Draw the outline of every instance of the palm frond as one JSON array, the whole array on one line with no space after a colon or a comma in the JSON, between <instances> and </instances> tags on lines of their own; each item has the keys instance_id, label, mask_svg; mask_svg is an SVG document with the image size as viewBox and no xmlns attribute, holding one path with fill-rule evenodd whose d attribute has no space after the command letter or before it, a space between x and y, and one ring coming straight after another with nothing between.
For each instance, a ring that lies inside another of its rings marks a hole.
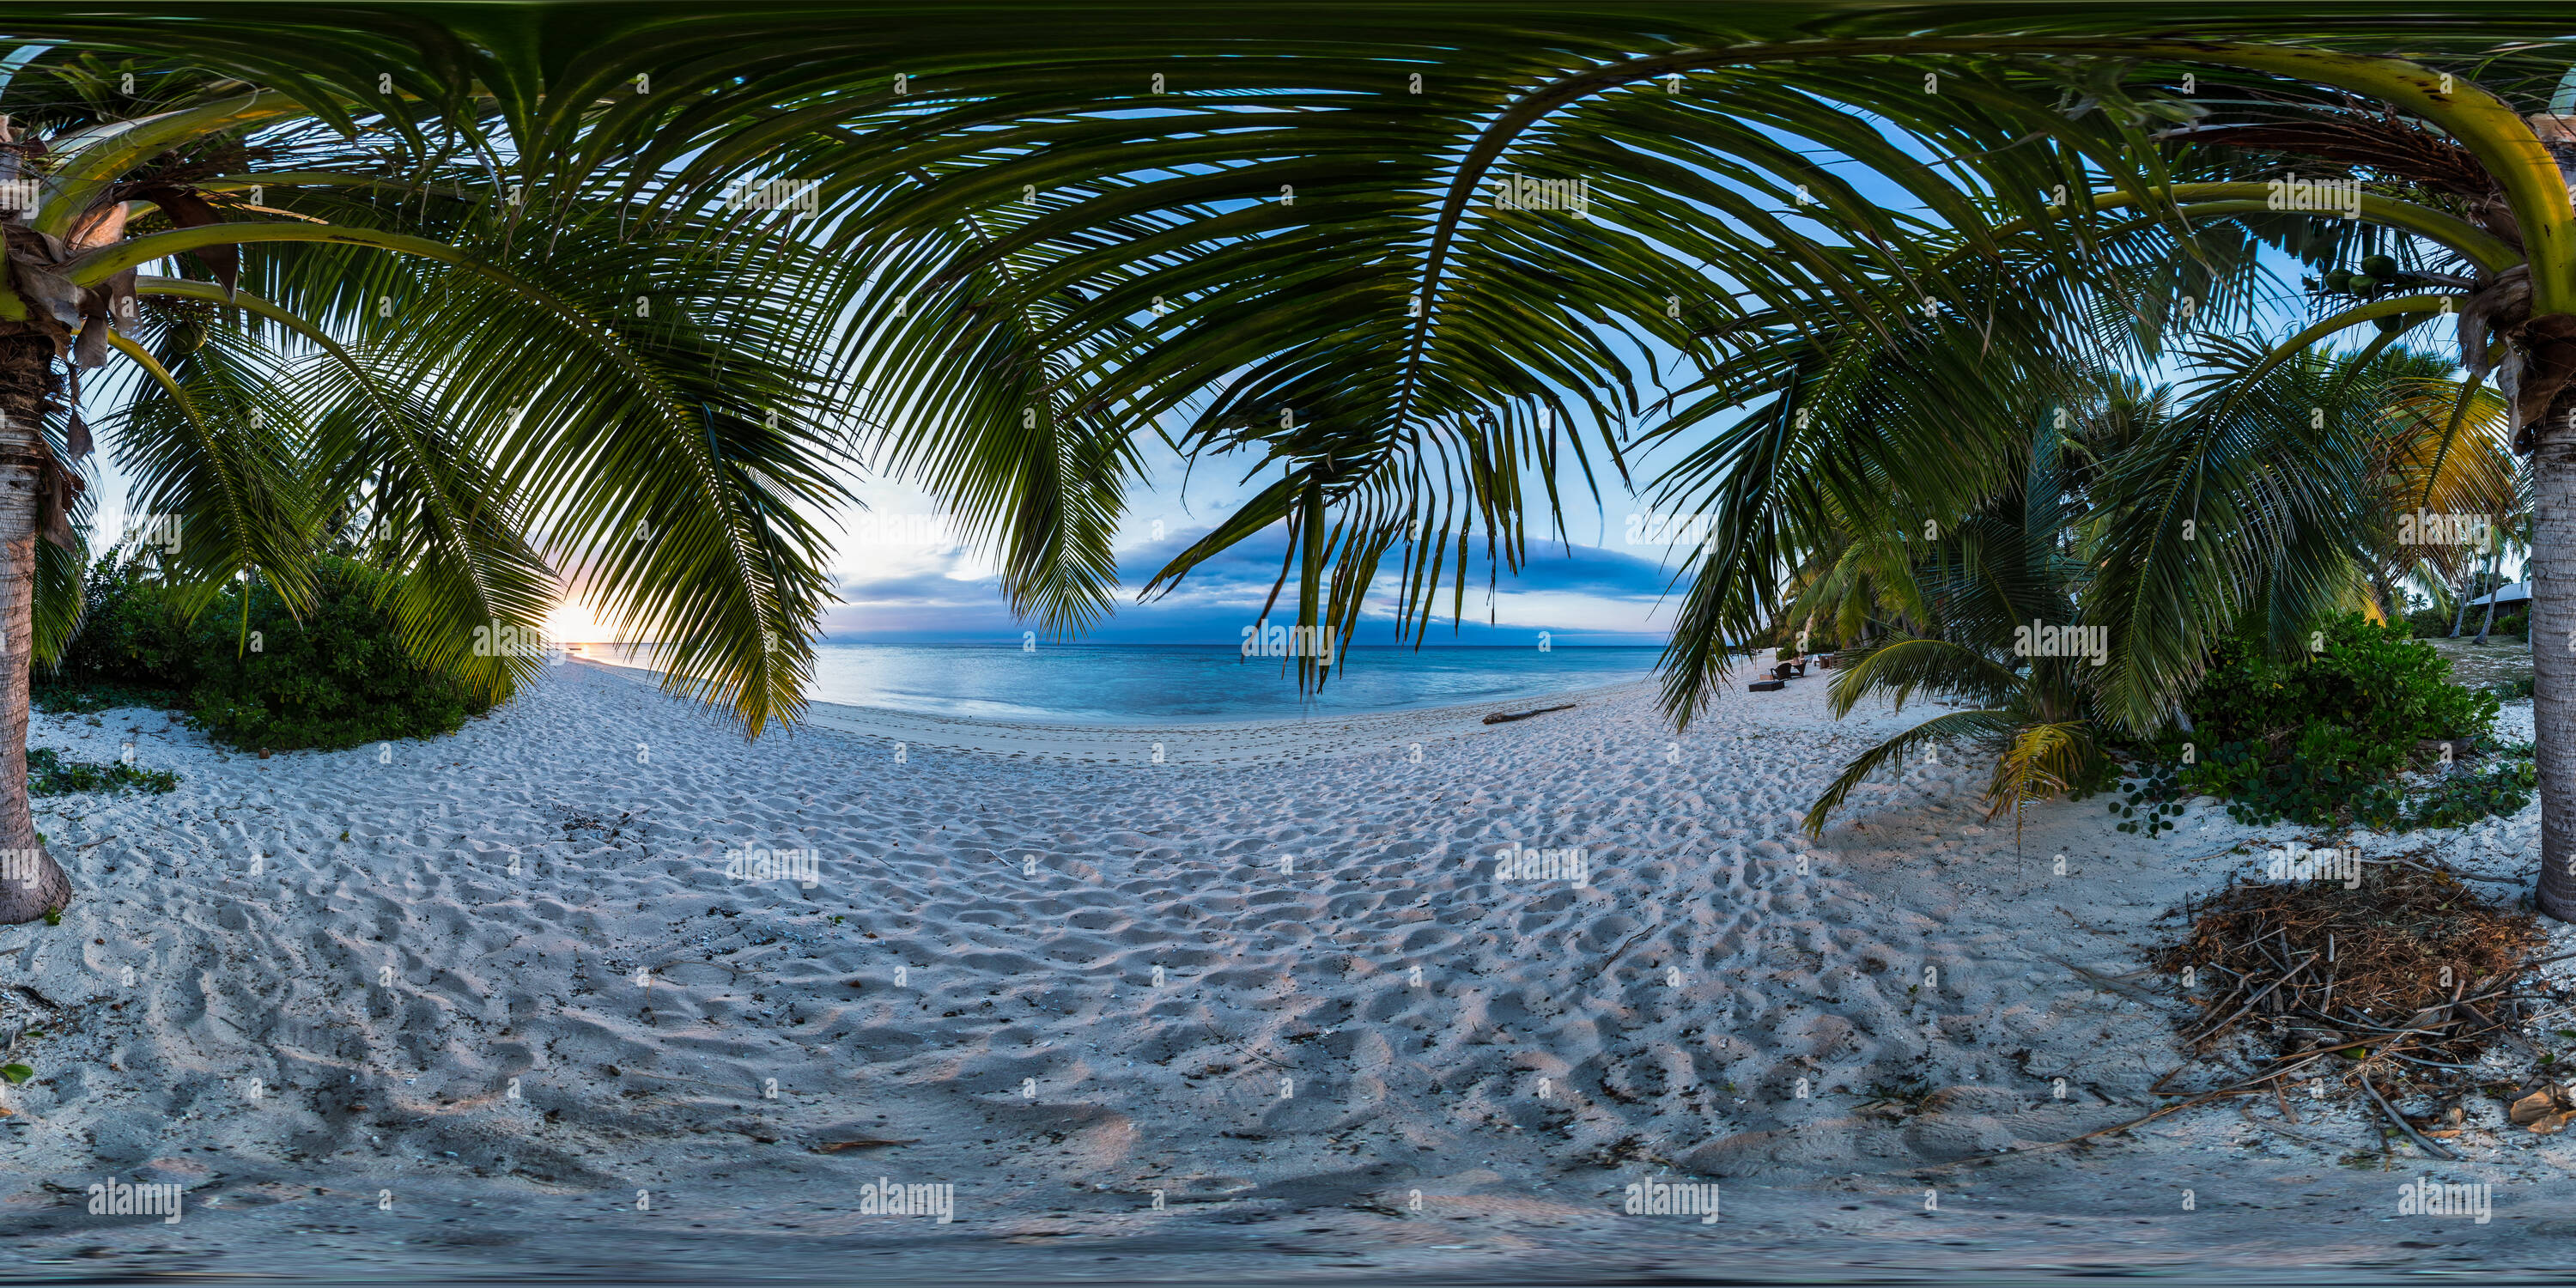
<instances>
[{"instance_id":1,"label":"palm frond","mask_svg":"<svg viewBox=\"0 0 2576 1288\"><path fill-rule=\"evenodd\" d=\"M2013 714L2003 710L1972 710L1947 713L1893 736L1847 763L1810 807L1800 824L1811 835L1821 835L1829 818L1871 774L1892 763L1901 763L1904 754L1915 747L1961 739L1989 743L2009 738L2015 726Z\"/></svg>"}]
</instances>

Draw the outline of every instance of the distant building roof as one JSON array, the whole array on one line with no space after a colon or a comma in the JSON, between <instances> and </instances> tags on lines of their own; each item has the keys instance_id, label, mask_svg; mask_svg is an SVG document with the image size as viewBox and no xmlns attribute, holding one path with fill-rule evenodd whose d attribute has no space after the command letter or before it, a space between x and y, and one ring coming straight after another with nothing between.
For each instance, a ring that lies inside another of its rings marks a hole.
<instances>
[{"instance_id":1,"label":"distant building roof","mask_svg":"<svg viewBox=\"0 0 2576 1288\"><path fill-rule=\"evenodd\" d=\"M2492 600L2500 604L2527 601L2532 598L2528 582L2517 582L2507 584L2489 596L2482 596L2468 601L2471 608L2485 605Z\"/></svg>"}]
</instances>

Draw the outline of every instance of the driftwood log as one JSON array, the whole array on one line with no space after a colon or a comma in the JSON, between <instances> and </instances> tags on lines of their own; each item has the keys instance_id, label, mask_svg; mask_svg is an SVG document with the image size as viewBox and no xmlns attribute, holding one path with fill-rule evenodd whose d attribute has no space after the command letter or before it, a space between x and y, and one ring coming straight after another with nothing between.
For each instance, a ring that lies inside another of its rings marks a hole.
<instances>
[{"instance_id":1,"label":"driftwood log","mask_svg":"<svg viewBox=\"0 0 2576 1288\"><path fill-rule=\"evenodd\" d=\"M1489 725L1517 721L1560 710L1573 709L1577 704L1569 703L1556 706L1542 708L1516 713L1492 713L1483 718L1482 723Z\"/></svg>"}]
</instances>

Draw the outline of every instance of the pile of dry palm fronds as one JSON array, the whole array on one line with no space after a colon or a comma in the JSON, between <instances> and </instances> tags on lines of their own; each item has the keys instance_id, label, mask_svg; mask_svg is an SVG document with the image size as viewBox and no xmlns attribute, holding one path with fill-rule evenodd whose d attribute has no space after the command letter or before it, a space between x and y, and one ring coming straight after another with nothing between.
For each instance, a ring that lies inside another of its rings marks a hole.
<instances>
[{"instance_id":1,"label":"pile of dry palm fronds","mask_svg":"<svg viewBox=\"0 0 2576 1288\"><path fill-rule=\"evenodd\" d=\"M2356 1091L2428 1154L2455 1157L2430 1138L2459 1134L2461 1097L2492 1086L2472 1068L2495 1043L2510 1044L2538 1060L2540 1054L2517 1030L2545 1010L2535 953L2546 940L2533 915L2482 897L2426 851L2366 862L2358 889L2333 880L2235 883L2185 911L2188 934L2157 956L2156 965L2182 979L2199 1012L2182 1023L2187 1048L2208 1057L2250 1056L2262 1066L2252 1076L2204 1091L2167 1091L2159 1079L2156 1094L2186 1097L2149 1117L2221 1099L2270 1094L2290 1123L2299 1121L2286 1092ZM2514 1098L2516 1120L2539 1131L2564 1125L2551 1090ZM2391 1102L2419 1095L2451 1104L2426 1121L2409 1120Z\"/></svg>"}]
</instances>

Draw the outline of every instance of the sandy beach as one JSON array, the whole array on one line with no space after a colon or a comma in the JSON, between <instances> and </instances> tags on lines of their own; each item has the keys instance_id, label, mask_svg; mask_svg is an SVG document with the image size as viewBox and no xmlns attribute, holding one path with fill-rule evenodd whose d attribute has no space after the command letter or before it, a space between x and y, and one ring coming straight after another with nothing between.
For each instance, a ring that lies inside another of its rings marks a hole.
<instances>
[{"instance_id":1,"label":"sandy beach","mask_svg":"<svg viewBox=\"0 0 2576 1288\"><path fill-rule=\"evenodd\" d=\"M179 772L171 795L43 799L39 822L81 893L59 924L0 928L0 1026L43 1029L20 1049L35 1078L0 1095L0 1243L13 1279L189 1271L743 1273L1290 1279L1327 1274L1901 1276L1935 1249L1952 1268L2224 1266L2329 1282L2331 1265L2537 1267L2564 1263L2576 1145L2503 1128L2501 1106L2480 1101L2453 1165L2383 1151L2373 1118L2321 1103L2279 1131L2213 1106L2081 1149L2045 1148L2158 1106L2148 1087L2178 1065L2176 988L2144 965L2181 904L2300 832L2240 827L2203 802L2161 840L2118 834L2098 802L2043 805L2020 836L1976 807L1985 765L1909 763L1812 842L1796 826L1819 785L1899 717L1825 718L1822 679L1766 695L1733 690L1677 738L1642 683L1580 693L1576 709L1488 727L1484 707L1151 731L1007 725L818 706L805 729L753 742L631 672L575 662L449 739L263 758L223 752L156 711L36 717L29 744ZM2431 841L2466 870L2527 879L2539 808L2452 834L2341 838L2377 855ZM80 1196L105 1180L184 1185L184 1225L89 1217ZM2397 1186L2423 1175L2493 1184L2493 1221L2397 1216ZM1628 1214L1629 1185L1716 1183L1721 1216ZM2529 736L2529 702L2507 706L2506 736Z\"/></svg>"}]
</instances>

